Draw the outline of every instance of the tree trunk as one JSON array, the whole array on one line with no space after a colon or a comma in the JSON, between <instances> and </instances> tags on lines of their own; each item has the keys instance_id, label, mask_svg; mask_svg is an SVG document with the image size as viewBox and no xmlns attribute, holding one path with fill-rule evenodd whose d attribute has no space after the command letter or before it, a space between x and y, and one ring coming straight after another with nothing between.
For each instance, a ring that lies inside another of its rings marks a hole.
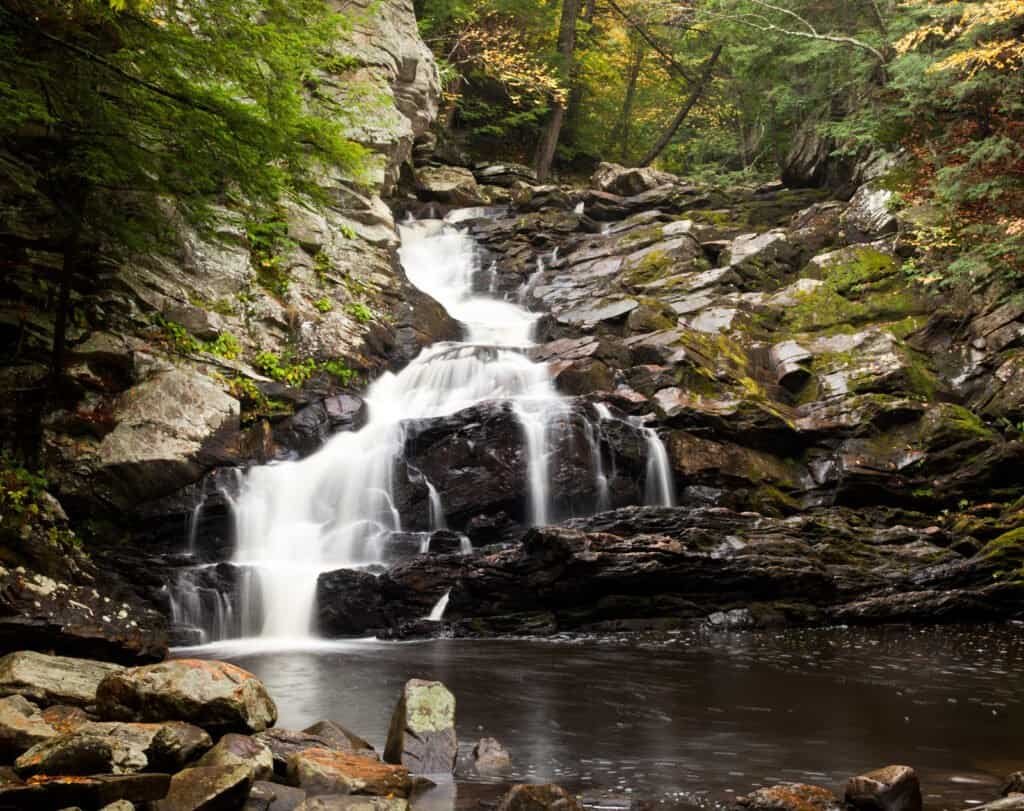
<instances>
[{"instance_id":1,"label":"tree trunk","mask_svg":"<svg viewBox=\"0 0 1024 811\"><path fill-rule=\"evenodd\" d=\"M649 166L661 153L668 145L692 109L697 103L711 81L714 68L721 54L723 46L718 45L705 64L698 81L683 106L657 142L638 165L642 167Z\"/></svg>"},{"instance_id":2,"label":"tree trunk","mask_svg":"<svg viewBox=\"0 0 1024 811\"><path fill-rule=\"evenodd\" d=\"M564 128L570 142L574 142L576 134L579 128L580 112L583 106L584 94L584 87L579 81L573 81L571 85ZM588 35L583 44L584 50L592 40L597 33L593 28L589 28L593 22L596 12L596 0L586 0L581 20L588 25Z\"/></svg>"},{"instance_id":3,"label":"tree trunk","mask_svg":"<svg viewBox=\"0 0 1024 811\"><path fill-rule=\"evenodd\" d=\"M566 112L566 103L555 100L550 117L538 145L535 161L535 168L539 179L543 181L548 178L554 158ZM570 90L574 71L573 59L576 42L577 23L580 7L580 0L563 0L558 41L558 50L563 62L563 75Z\"/></svg>"},{"instance_id":4,"label":"tree trunk","mask_svg":"<svg viewBox=\"0 0 1024 811\"><path fill-rule=\"evenodd\" d=\"M633 39L627 78L627 83L618 131L619 137L619 153L620 161L624 162L628 159L633 109L637 84L645 54L645 50L641 41Z\"/></svg>"}]
</instances>

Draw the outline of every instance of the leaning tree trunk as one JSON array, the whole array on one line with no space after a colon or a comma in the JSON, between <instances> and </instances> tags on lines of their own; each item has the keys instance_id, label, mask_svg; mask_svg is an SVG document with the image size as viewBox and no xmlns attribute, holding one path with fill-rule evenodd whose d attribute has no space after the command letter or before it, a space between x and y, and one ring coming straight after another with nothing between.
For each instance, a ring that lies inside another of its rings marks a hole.
<instances>
[{"instance_id":1,"label":"leaning tree trunk","mask_svg":"<svg viewBox=\"0 0 1024 811\"><path fill-rule=\"evenodd\" d=\"M571 142L575 142L575 137L580 125L580 113L583 107L585 89L583 83L574 80L571 85L564 126L564 130ZM581 21L588 25L587 37L582 46L585 50L593 42L596 35L596 29L592 27L596 12L596 0L585 0Z\"/></svg>"},{"instance_id":2,"label":"leaning tree trunk","mask_svg":"<svg viewBox=\"0 0 1024 811\"><path fill-rule=\"evenodd\" d=\"M538 145L535 161L535 168L540 181L546 180L550 173L566 112L566 102L555 100L548 121ZM577 20L580 9L580 0L563 0L558 42L558 49L563 62L563 75L568 81L571 90L573 71L573 59L576 42Z\"/></svg>"},{"instance_id":3,"label":"leaning tree trunk","mask_svg":"<svg viewBox=\"0 0 1024 811\"><path fill-rule=\"evenodd\" d=\"M642 167L649 166L669 144L684 121L711 82L714 68L717 63L722 51L722 45L718 45L705 64L700 76L690 95L667 129L638 165Z\"/></svg>"}]
</instances>

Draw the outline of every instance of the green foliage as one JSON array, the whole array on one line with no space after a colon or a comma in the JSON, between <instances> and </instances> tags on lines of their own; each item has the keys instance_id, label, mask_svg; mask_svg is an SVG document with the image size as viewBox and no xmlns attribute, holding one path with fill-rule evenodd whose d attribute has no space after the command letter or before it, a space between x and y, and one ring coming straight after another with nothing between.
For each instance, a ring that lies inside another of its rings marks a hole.
<instances>
[{"instance_id":1,"label":"green foliage","mask_svg":"<svg viewBox=\"0 0 1024 811\"><path fill-rule=\"evenodd\" d=\"M286 254L295 247L295 242L288 237L288 224L278 212L277 216L248 223L246 231L259 285L276 296L285 297L290 289L290 273L285 263Z\"/></svg>"},{"instance_id":2,"label":"green foliage","mask_svg":"<svg viewBox=\"0 0 1024 811\"><path fill-rule=\"evenodd\" d=\"M334 359L323 363L321 367L324 371L333 376L341 385L346 386L352 383L356 378L356 372L347 366L343 360L339 359Z\"/></svg>"},{"instance_id":3,"label":"green foliage","mask_svg":"<svg viewBox=\"0 0 1024 811\"><path fill-rule=\"evenodd\" d=\"M302 387L317 370L317 365L314 359L308 358L302 361L292 361L267 350L258 354L253 362L256 368L273 379L296 388Z\"/></svg>"},{"instance_id":4,"label":"green foliage","mask_svg":"<svg viewBox=\"0 0 1024 811\"><path fill-rule=\"evenodd\" d=\"M365 324L370 322L373 318L373 313L369 306L361 302L353 302L346 305L346 312L360 324Z\"/></svg>"},{"instance_id":5,"label":"green foliage","mask_svg":"<svg viewBox=\"0 0 1024 811\"><path fill-rule=\"evenodd\" d=\"M10 542L16 543L24 540L44 541L54 546L79 548L82 542L72 531L56 524L48 499L48 483L45 477L26 468L4 454L0 459L0 538L7 535Z\"/></svg>"},{"instance_id":6,"label":"green foliage","mask_svg":"<svg viewBox=\"0 0 1024 811\"><path fill-rule=\"evenodd\" d=\"M327 297L322 297L315 301L314 305L319 312L324 313L330 312L333 308L333 301Z\"/></svg>"},{"instance_id":7,"label":"green foliage","mask_svg":"<svg viewBox=\"0 0 1024 811\"><path fill-rule=\"evenodd\" d=\"M316 173L322 165L336 166L356 180L363 178L366 150L344 138L345 127L359 111L349 98L344 105L314 91L320 72L339 67L330 47L351 23L320 0L219 0L182 4L171 0L65 3L60 0L40 0L27 15L15 3L0 8L0 60L5 65L0 84L0 137L10 151L46 155L45 191L51 194L68 226L83 217L97 234L124 243L151 229L143 222L162 219L156 197L176 202L178 209L196 220L206 216L210 202L234 201L256 206L270 204L289 192L319 196ZM100 205L111 194L121 195L122 205Z\"/></svg>"},{"instance_id":8,"label":"green foliage","mask_svg":"<svg viewBox=\"0 0 1024 811\"><path fill-rule=\"evenodd\" d=\"M162 330L164 339L176 353L187 355L205 352L231 361L241 356L241 345L235 336L227 332L221 332L213 341L203 341L193 336L182 324L157 316L155 320Z\"/></svg>"}]
</instances>

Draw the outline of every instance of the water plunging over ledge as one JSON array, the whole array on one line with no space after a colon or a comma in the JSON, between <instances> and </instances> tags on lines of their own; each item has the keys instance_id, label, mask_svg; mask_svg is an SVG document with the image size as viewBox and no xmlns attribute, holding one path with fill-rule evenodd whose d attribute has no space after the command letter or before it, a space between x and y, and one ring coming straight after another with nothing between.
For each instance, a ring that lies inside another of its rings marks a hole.
<instances>
[{"instance_id":1,"label":"water plunging over ledge","mask_svg":"<svg viewBox=\"0 0 1024 811\"><path fill-rule=\"evenodd\" d=\"M507 401L520 424L527 468L527 508L529 524L542 525L552 520L548 464L553 426L568 414L565 403L554 388L547 366L527 357L538 315L517 304L478 291L482 265L473 238L453 225L466 217L457 211L446 220L409 221L401 226L400 258L410 282L439 302L463 327L463 340L430 345L401 372L384 374L367 390L368 422L360 431L337 434L311 457L251 468L232 504L237 542L232 563L239 569L237 606L218 600L211 616L209 595L201 601L193 594L171 595L176 622L201 626L206 642L237 636L260 636L287 640L311 636L318 576L326 571L381 563L383 547L390 535L404 528L394 499L396 466L403 456L406 439L405 421L443 417L486 401ZM646 503L672 505L673 495L667 454L654 429L643 429L647 446ZM594 457L598 510L608 507L607 485L595 431L587 430ZM426 524L435 529L446 527L442 499L433 483L423 477L429 504ZM598 419L611 415L603 406Z\"/></svg>"}]
</instances>

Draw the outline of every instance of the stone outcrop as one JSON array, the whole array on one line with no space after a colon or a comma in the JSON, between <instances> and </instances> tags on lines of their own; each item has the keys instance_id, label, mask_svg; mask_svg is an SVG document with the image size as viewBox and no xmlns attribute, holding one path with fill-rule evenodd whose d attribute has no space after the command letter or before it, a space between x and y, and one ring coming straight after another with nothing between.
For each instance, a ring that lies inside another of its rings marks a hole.
<instances>
[{"instance_id":1,"label":"stone outcrop","mask_svg":"<svg viewBox=\"0 0 1024 811\"><path fill-rule=\"evenodd\" d=\"M570 793L561 787L554 784L519 784L512 787L498 804L499 811L582 811L583 805Z\"/></svg>"},{"instance_id":2,"label":"stone outcrop","mask_svg":"<svg viewBox=\"0 0 1024 811\"><path fill-rule=\"evenodd\" d=\"M863 811L919 811L923 808L921 789L916 772L909 766L894 765L853 777L848 781L845 792L845 801L848 806Z\"/></svg>"}]
</instances>

